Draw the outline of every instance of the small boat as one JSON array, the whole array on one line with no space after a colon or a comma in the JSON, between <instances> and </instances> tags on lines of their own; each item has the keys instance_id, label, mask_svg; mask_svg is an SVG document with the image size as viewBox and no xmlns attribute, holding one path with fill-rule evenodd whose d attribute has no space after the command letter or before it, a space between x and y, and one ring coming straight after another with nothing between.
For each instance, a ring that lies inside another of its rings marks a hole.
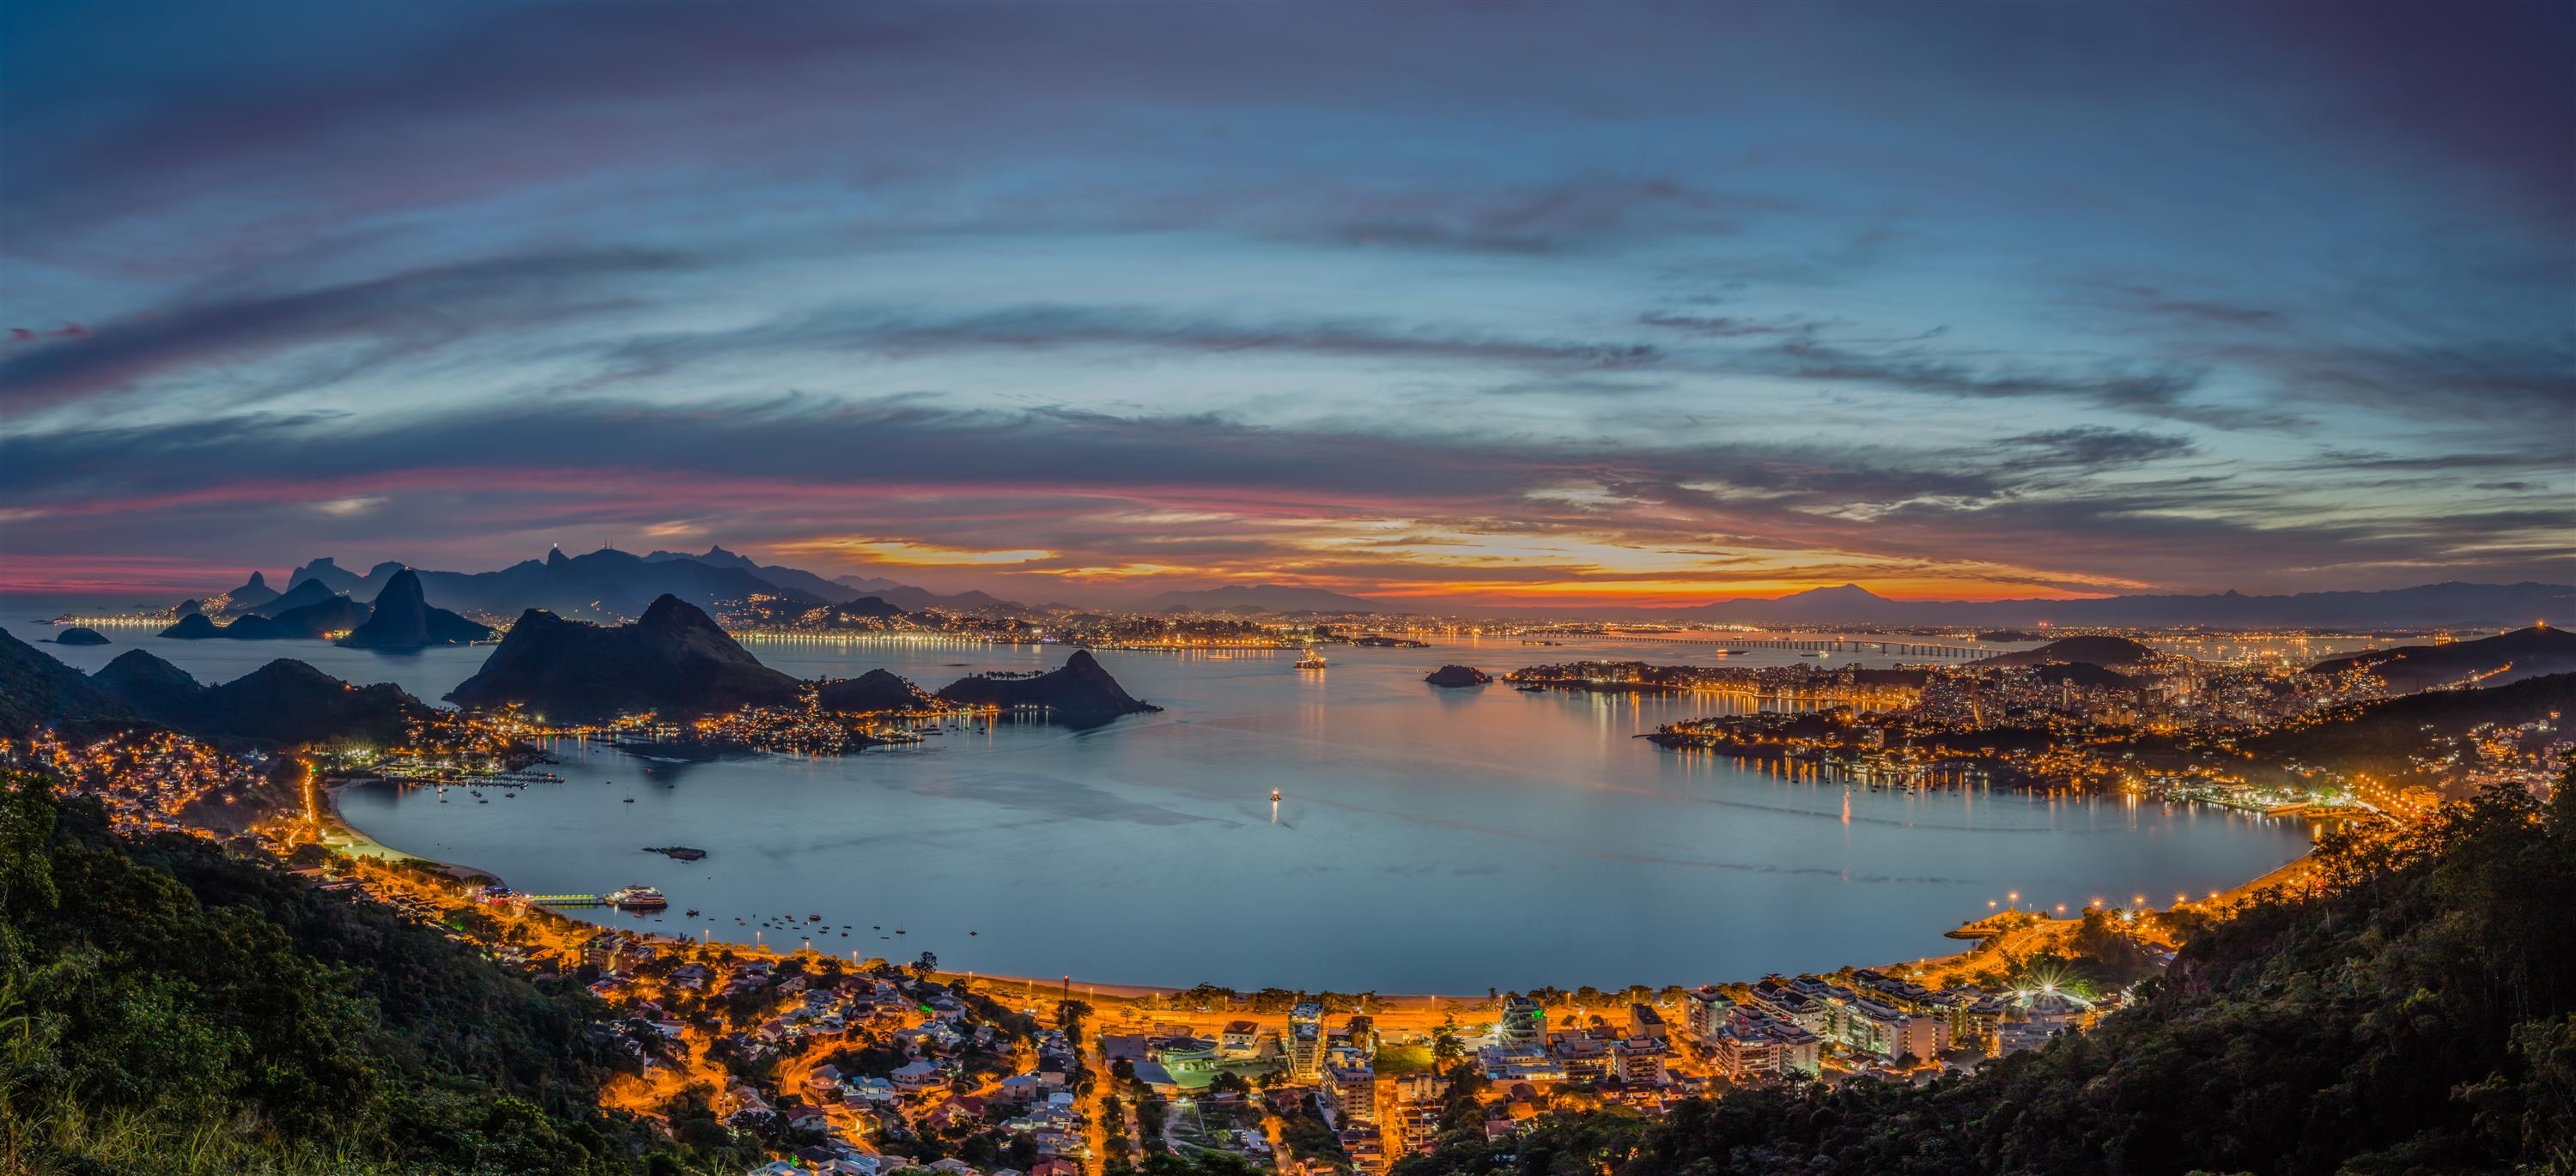
<instances>
[{"instance_id":1,"label":"small boat","mask_svg":"<svg viewBox=\"0 0 2576 1176\"><path fill-rule=\"evenodd\" d=\"M1282 798L1282 794L1280 789L1274 788L1270 795L1270 800L1274 803L1279 802Z\"/></svg>"},{"instance_id":2,"label":"small boat","mask_svg":"<svg viewBox=\"0 0 2576 1176\"><path fill-rule=\"evenodd\" d=\"M1296 669L1321 671L1327 668L1326 660L1313 649L1308 648L1301 659L1294 664Z\"/></svg>"},{"instance_id":3,"label":"small boat","mask_svg":"<svg viewBox=\"0 0 2576 1176\"><path fill-rule=\"evenodd\" d=\"M979 932L972 930L970 930L969 935L972 937L978 936Z\"/></svg>"},{"instance_id":4,"label":"small boat","mask_svg":"<svg viewBox=\"0 0 2576 1176\"><path fill-rule=\"evenodd\" d=\"M700 911L696 909L690 909L684 912L685 917L694 918L699 917Z\"/></svg>"}]
</instances>

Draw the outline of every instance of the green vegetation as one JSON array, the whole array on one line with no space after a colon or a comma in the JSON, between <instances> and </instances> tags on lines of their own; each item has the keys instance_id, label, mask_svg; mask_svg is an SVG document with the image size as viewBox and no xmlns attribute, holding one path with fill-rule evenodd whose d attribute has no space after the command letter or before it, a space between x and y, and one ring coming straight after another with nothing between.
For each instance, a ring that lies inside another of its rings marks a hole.
<instances>
[{"instance_id":1,"label":"green vegetation","mask_svg":"<svg viewBox=\"0 0 2576 1176\"><path fill-rule=\"evenodd\" d=\"M110 833L103 811L91 800L58 801L42 778L0 776L0 1170L77 1173L537 1173L678 1172L695 1164L634 1121L600 1111L597 1084L628 1060L585 1032L605 1011L578 988L543 993L436 930L406 922L381 907L320 895L267 862L234 859L206 839L174 835L127 841Z\"/></svg>"},{"instance_id":2,"label":"green vegetation","mask_svg":"<svg viewBox=\"0 0 2576 1176\"><path fill-rule=\"evenodd\" d=\"M2331 835L2319 850L2328 889L2320 897L2271 896L2201 930L2135 1008L2110 1016L2093 1032L1918 1088L1877 1082L1745 1091L1685 1104L1659 1123L1619 1111L1538 1121L1521 1136L1489 1146L1463 1122L1438 1154L1401 1161L1394 1176L1686 1176L1795 1172L1807 1176L2234 1172L2308 1174L2576 1172L2576 917L2576 776L2545 810L2519 790L2493 790L2400 838Z\"/></svg>"}]
</instances>

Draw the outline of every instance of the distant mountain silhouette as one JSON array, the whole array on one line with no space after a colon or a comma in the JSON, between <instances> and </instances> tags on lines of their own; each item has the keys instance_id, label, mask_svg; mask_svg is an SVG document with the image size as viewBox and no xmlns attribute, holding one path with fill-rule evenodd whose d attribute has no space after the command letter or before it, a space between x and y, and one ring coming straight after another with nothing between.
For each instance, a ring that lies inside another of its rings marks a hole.
<instances>
[{"instance_id":1,"label":"distant mountain silhouette","mask_svg":"<svg viewBox=\"0 0 2576 1176\"><path fill-rule=\"evenodd\" d=\"M138 717L130 706L75 669L0 628L0 735L21 737L51 722L75 727L93 723L131 722Z\"/></svg>"},{"instance_id":2,"label":"distant mountain silhouette","mask_svg":"<svg viewBox=\"0 0 2576 1176\"><path fill-rule=\"evenodd\" d=\"M316 558L290 573L286 581L292 585L299 585L308 580L318 580L331 592L347 593L358 599L365 599L357 590L363 581L361 577L337 566L333 558L325 556Z\"/></svg>"},{"instance_id":3,"label":"distant mountain silhouette","mask_svg":"<svg viewBox=\"0 0 2576 1176\"><path fill-rule=\"evenodd\" d=\"M2542 619L2554 624L2576 624L2576 587L2533 583L2493 585L2454 582L2393 590L2322 592L2252 597L2232 591L2214 595L2129 595L2084 600L1892 601L1850 584L1774 598L1735 598L1654 614L1665 619L1768 624L1925 624L1993 626L2032 624L2130 626L2202 625L2226 628L2293 627L2315 628L2506 624Z\"/></svg>"},{"instance_id":4,"label":"distant mountain silhouette","mask_svg":"<svg viewBox=\"0 0 2576 1176\"><path fill-rule=\"evenodd\" d=\"M433 645L466 644L490 638L492 628L466 619L453 612L428 606L419 576L407 568L394 574L376 597L367 620L350 631L338 644L349 647L383 649L418 649Z\"/></svg>"},{"instance_id":5,"label":"distant mountain silhouette","mask_svg":"<svg viewBox=\"0 0 2576 1176\"><path fill-rule=\"evenodd\" d=\"M887 603L911 612L933 609L959 613L1007 612L1027 611L1025 605L975 590L954 594L942 594L880 577L853 575L836 577L832 582L851 589L858 594L875 597Z\"/></svg>"},{"instance_id":6,"label":"distant mountain silhouette","mask_svg":"<svg viewBox=\"0 0 2576 1176\"><path fill-rule=\"evenodd\" d=\"M712 545L705 554L693 554L681 552L655 551L641 558L648 562L691 561L710 567L733 569L748 572L774 585L807 594L825 602L840 602L854 599L863 594L861 590L804 570L776 565L761 565L750 558Z\"/></svg>"},{"instance_id":7,"label":"distant mountain silhouette","mask_svg":"<svg viewBox=\"0 0 2576 1176\"><path fill-rule=\"evenodd\" d=\"M1172 591L1159 594L1146 602L1146 608L1155 611L1188 610L1208 612L1245 611L1276 612L1308 611L1338 613L1399 611L1381 602L1313 587L1276 584L1230 585L1213 589Z\"/></svg>"},{"instance_id":8,"label":"distant mountain silhouette","mask_svg":"<svg viewBox=\"0 0 2576 1176\"><path fill-rule=\"evenodd\" d=\"M236 612L254 608L274 599L278 594L276 590L268 587L261 572L253 570L244 584L224 594L229 609Z\"/></svg>"},{"instance_id":9,"label":"distant mountain silhouette","mask_svg":"<svg viewBox=\"0 0 2576 1176\"><path fill-rule=\"evenodd\" d=\"M1004 708L1045 707L1047 720L1078 727L1096 726L1126 714L1155 712L1162 709L1131 697L1087 650L1076 650L1062 668L1030 678L1004 678L982 675L961 679L937 692L939 698L964 705L990 705Z\"/></svg>"},{"instance_id":10,"label":"distant mountain silhouette","mask_svg":"<svg viewBox=\"0 0 2576 1176\"><path fill-rule=\"evenodd\" d=\"M110 638L92 628L81 626L70 626L59 631L52 640L55 644L75 646L97 646L111 644Z\"/></svg>"},{"instance_id":11,"label":"distant mountain silhouette","mask_svg":"<svg viewBox=\"0 0 2576 1176\"><path fill-rule=\"evenodd\" d=\"M824 629L852 628L872 630L886 628L885 623L906 616L904 610L871 595L829 605L806 614L803 624Z\"/></svg>"},{"instance_id":12,"label":"distant mountain silhouette","mask_svg":"<svg viewBox=\"0 0 2576 1176\"><path fill-rule=\"evenodd\" d=\"M1969 663L1976 666L2035 666L2053 663L2073 663L2104 667L2131 666L2152 663L2160 656L2154 649L2135 641L2114 636L2084 635L2061 639L2032 649L2001 654Z\"/></svg>"},{"instance_id":13,"label":"distant mountain silhouette","mask_svg":"<svg viewBox=\"0 0 2576 1176\"><path fill-rule=\"evenodd\" d=\"M418 572L427 596L460 613L509 616L534 608L572 619L606 619L636 616L660 596L669 595L703 609L742 608L782 623L825 601L810 594L782 587L738 567L713 567L688 559L649 560L629 553L605 549L576 557L553 550L544 561L530 560L497 571L471 574L434 571Z\"/></svg>"},{"instance_id":14,"label":"distant mountain silhouette","mask_svg":"<svg viewBox=\"0 0 2576 1176\"><path fill-rule=\"evenodd\" d=\"M817 705L823 710L847 713L864 713L912 710L928 705L932 697L909 681L883 669L873 669L857 678L822 682L818 687Z\"/></svg>"},{"instance_id":15,"label":"distant mountain silhouette","mask_svg":"<svg viewBox=\"0 0 2576 1176\"><path fill-rule=\"evenodd\" d=\"M2402 693L2434 688L2484 674L2477 684L2490 688L2532 677L2576 671L2576 631L2557 628L2529 627L2486 638L2435 645L2412 645L2372 651L2322 661L2309 668L2308 673L2333 674L2354 668L2365 668L2385 681L2391 690Z\"/></svg>"},{"instance_id":16,"label":"distant mountain silhouette","mask_svg":"<svg viewBox=\"0 0 2576 1176\"><path fill-rule=\"evenodd\" d=\"M316 639L332 632L351 629L364 622L368 614L367 607L336 593L319 602L269 615L245 614L220 627L203 613L190 613L159 633L161 637L185 640L212 639L259 640Z\"/></svg>"},{"instance_id":17,"label":"distant mountain silhouette","mask_svg":"<svg viewBox=\"0 0 2576 1176\"><path fill-rule=\"evenodd\" d=\"M525 611L477 673L446 696L468 708L490 708L515 702L553 722L579 723L603 721L622 714L654 711L674 718L719 713L750 705L788 705L802 696L798 680L760 664L698 608L672 595L656 598L635 624L607 627L567 620L539 608Z\"/></svg>"},{"instance_id":18,"label":"distant mountain silhouette","mask_svg":"<svg viewBox=\"0 0 2576 1176\"><path fill-rule=\"evenodd\" d=\"M1446 664L1427 674L1423 680L1434 687L1459 688L1484 685L1492 681L1491 676L1475 667L1453 664Z\"/></svg>"},{"instance_id":19,"label":"distant mountain silhouette","mask_svg":"<svg viewBox=\"0 0 2576 1176\"><path fill-rule=\"evenodd\" d=\"M289 580L293 587L254 607L233 610L246 615L273 617L284 612L328 601L340 592L323 584L320 580L308 578L301 580Z\"/></svg>"}]
</instances>

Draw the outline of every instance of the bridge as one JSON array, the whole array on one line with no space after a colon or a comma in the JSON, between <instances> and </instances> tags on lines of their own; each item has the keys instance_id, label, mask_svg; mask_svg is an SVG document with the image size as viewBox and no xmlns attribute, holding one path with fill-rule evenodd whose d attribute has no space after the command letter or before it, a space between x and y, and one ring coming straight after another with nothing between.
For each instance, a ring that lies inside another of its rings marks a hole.
<instances>
[{"instance_id":1,"label":"bridge","mask_svg":"<svg viewBox=\"0 0 2576 1176\"><path fill-rule=\"evenodd\" d=\"M1665 638L1657 639L1674 643L1746 649L1756 648L1825 653L1847 652L1858 653L1874 651L1883 656L1914 657L1956 660L1972 660L1990 656L1999 651L1970 647L1959 647L1899 640L1849 637L1794 637L1761 639Z\"/></svg>"}]
</instances>

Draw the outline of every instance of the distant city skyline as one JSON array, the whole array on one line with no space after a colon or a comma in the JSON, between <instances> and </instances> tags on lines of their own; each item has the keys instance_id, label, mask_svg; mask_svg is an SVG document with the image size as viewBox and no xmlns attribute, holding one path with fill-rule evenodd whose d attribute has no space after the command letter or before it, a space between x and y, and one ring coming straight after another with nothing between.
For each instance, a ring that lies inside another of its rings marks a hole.
<instances>
[{"instance_id":1,"label":"distant city skyline","mask_svg":"<svg viewBox=\"0 0 2576 1176\"><path fill-rule=\"evenodd\" d=\"M473 572L564 549L739 549L769 562L1043 602L1272 581L1425 604L1675 605L1857 582L1890 598L1947 599L2390 588L2445 580L2576 581L2576 108L2567 91L2568 6L1136 6L9 5L1 8L0 363L0 591L217 589L321 555Z\"/></svg>"}]
</instances>

